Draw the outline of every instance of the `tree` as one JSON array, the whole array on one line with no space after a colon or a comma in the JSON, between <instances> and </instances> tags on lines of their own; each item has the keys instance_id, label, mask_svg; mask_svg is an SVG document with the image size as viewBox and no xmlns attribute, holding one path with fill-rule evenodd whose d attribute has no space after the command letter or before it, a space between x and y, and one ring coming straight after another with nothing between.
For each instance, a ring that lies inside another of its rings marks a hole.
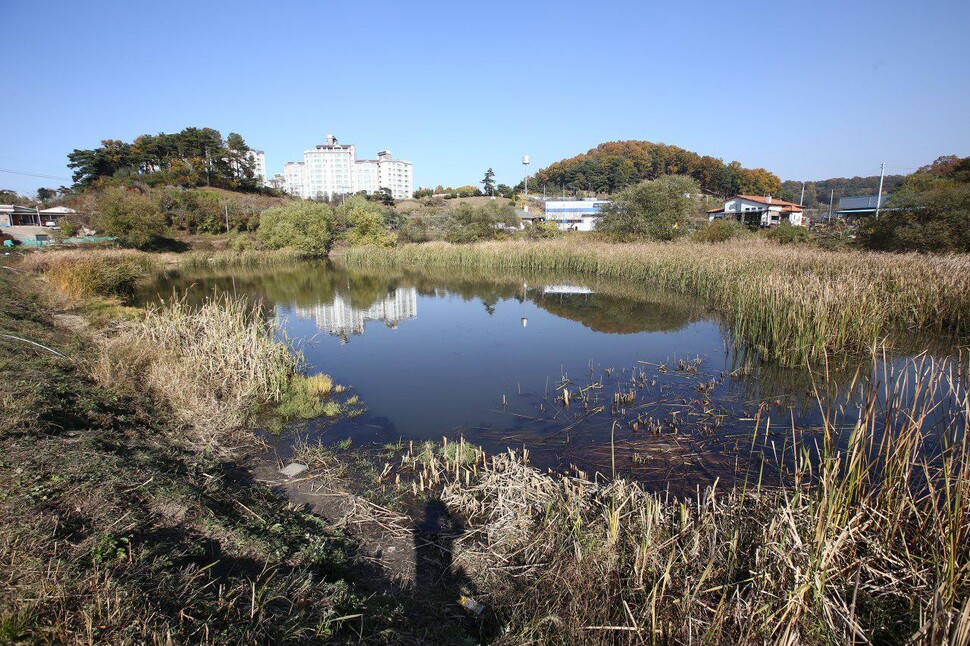
<instances>
[{"instance_id":1,"label":"tree","mask_svg":"<svg viewBox=\"0 0 970 646\"><path fill-rule=\"evenodd\" d=\"M495 174L491 166L486 172L484 178L480 182L483 186L483 191L485 195L492 196L494 195L495 188L495 184L494 180Z\"/></svg>"},{"instance_id":2,"label":"tree","mask_svg":"<svg viewBox=\"0 0 970 646\"><path fill-rule=\"evenodd\" d=\"M334 239L334 213L329 205L307 201L296 201L268 209L261 214L257 234L266 246L273 249L286 248L294 248L309 256L324 256L330 249Z\"/></svg>"},{"instance_id":3,"label":"tree","mask_svg":"<svg viewBox=\"0 0 970 646\"><path fill-rule=\"evenodd\" d=\"M57 195L57 190L55 189L42 187L37 189L37 199L42 202L46 202L56 197Z\"/></svg>"},{"instance_id":4,"label":"tree","mask_svg":"<svg viewBox=\"0 0 970 646\"><path fill-rule=\"evenodd\" d=\"M583 154L554 163L534 174L535 186L549 185L580 191L606 192L615 193L632 184L670 174L684 174L694 178L705 193L723 196L738 193L742 185L759 194L777 194L776 188L781 186L779 178L763 169L748 170L735 161L728 165L719 159L699 154L674 146L646 141L615 141L601 144Z\"/></svg>"},{"instance_id":5,"label":"tree","mask_svg":"<svg viewBox=\"0 0 970 646\"><path fill-rule=\"evenodd\" d=\"M970 157L962 158L945 157L909 176L885 204L879 219L870 216L861 228L859 238L861 243L871 249L889 251L962 252L970 251Z\"/></svg>"},{"instance_id":6,"label":"tree","mask_svg":"<svg viewBox=\"0 0 970 646\"><path fill-rule=\"evenodd\" d=\"M94 198L94 214L91 219L91 226L102 235L117 237L122 245L141 249L150 248L157 245L167 230L163 216L157 204L140 191L129 190L124 187L116 186L101 190Z\"/></svg>"},{"instance_id":7,"label":"tree","mask_svg":"<svg viewBox=\"0 0 970 646\"><path fill-rule=\"evenodd\" d=\"M389 207L394 206L395 202L391 189L387 187L382 187L376 195L378 201L384 205Z\"/></svg>"},{"instance_id":8,"label":"tree","mask_svg":"<svg viewBox=\"0 0 970 646\"><path fill-rule=\"evenodd\" d=\"M83 189L112 178L125 179L133 177L151 186L170 185L189 187L208 185L231 189L262 190L255 178L254 161L250 156L251 150L241 135L231 132L224 142L219 131L214 129L189 127L175 134L140 135L130 144L122 141L104 140L99 148L88 150L77 149L67 156L73 169L75 186Z\"/></svg>"},{"instance_id":9,"label":"tree","mask_svg":"<svg viewBox=\"0 0 970 646\"><path fill-rule=\"evenodd\" d=\"M29 198L20 195L15 191L8 189L0 189L0 204L31 206L31 201Z\"/></svg>"},{"instance_id":10,"label":"tree","mask_svg":"<svg viewBox=\"0 0 970 646\"><path fill-rule=\"evenodd\" d=\"M646 181L623 190L615 196L611 204L604 209L604 214L597 225L597 229L620 238L646 238L660 240L668 240L686 233L690 217L696 207L695 197L701 192L698 183L692 178L682 175L667 175L652 181Z\"/></svg>"}]
</instances>

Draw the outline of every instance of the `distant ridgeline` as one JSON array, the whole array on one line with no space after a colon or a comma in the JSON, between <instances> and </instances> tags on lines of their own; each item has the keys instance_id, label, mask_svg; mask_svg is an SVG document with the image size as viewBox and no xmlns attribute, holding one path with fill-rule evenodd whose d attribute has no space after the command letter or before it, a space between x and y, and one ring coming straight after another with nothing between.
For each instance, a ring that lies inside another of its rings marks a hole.
<instances>
[{"instance_id":1,"label":"distant ridgeline","mask_svg":"<svg viewBox=\"0 0 970 646\"><path fill-rule=\"evenodd\" d=\"M686 174L697 180L705 193L720 196L747 194L780 196L782 184L778 176L762 168L752 169L744 168L737 160L726 164L722 160L709 156L703 156L676 146L642 141L631 140L603 143L586 153L554 163L536 172L529 184L539 190L544 186L553 193L561 189L600 193L612 193L642 181L669 174Z\"/></svg>"},{"instance_id":2,"label":"distant ridgeline","mask_svg":"<svg viewBox=\"0 0 970 646\"><path fill-rule=\"evenodd\" d=\"M809 208L827 208L831 198L837 210L840 197L876 195L879 187L879 175L866 177L836 178L805 182L805 193L803 204ZM782 183L781 199L798 202L801 196L802 182L794 180L787 180ZM886 175L884 179L883 188L884 193L894 194L908 176L904 175Z\"/></svg>"},{"instance_id":3,"label":"distant ridgeline","mask_svg":"<svg viewBox=\"0 0 970 646\"><path fill-rule=\"evenodd\" d=\"M97 183L113 179L123 180L133 178L151 185L166 185L190 187L211 186L233 190L258 190L263 184L257 172L257 156L262 152L252 150L238 133L231 133L224 140L220 132L214 129L189 127L175 134L140 135L131 143L118 140L103 140L100 147L90 150L76 149L68 155L69 167L74 169L73 178L76 188L86 189Z\"/></svg>"}]
</instances>

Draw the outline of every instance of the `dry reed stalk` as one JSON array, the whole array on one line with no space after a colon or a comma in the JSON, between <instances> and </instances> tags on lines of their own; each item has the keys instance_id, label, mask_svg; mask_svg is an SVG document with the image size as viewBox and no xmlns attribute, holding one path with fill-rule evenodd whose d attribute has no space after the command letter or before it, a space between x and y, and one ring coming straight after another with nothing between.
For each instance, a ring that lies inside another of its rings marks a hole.
<instances>
[{"instance_id":1,"label":"dry reed stalk","mask_svg":"<svg viewBox=\"0 0 970 646\"><path fill-rule=\"evenodd\" d=\"M542 642L614 643L616 631L633 634L640 642L827 643L910 641L965 644L970 632L966 599L970 598L970 424L970 398L962 365L920 358L899 372L888 368L881 385L869 385L862 403L844 419L828 410L826 444L817 462L794 446L790 448L796 468L790 479L771 487L760 484L718 491L716 484L688 500L648 492L624 479L607 483L540 473L528 465L527 457L513 452L458 462L457 454L424 446L402 458L402 467L415 470L423 482L436 482L442 500L465 519L468 530L455 561L475 573L492 595L491 601L516 638ZM763 433L771 421L765 416L753 432ZM839 437L845 421L851 421L849 436Z\"/></svg>"}]
</instances>

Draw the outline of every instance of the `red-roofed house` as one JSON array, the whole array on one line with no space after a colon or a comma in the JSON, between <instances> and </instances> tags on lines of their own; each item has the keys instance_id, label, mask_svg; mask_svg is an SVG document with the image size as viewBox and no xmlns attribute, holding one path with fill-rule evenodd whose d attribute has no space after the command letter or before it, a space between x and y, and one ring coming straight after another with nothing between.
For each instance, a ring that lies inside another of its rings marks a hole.
<instances>
[{"instance_id":1,"label":"red-roofed house","mask_svg":"<svg viewBox=\"0 0 970 646\"><path fill-rule=\"evenodd\" d=\"M804 206L769 196L735 195L727 200L723 207L707 211L710 220L721 218L732 218L745 224L756 225L764 227L776 225L786 221L795 226L808 226L808 219L803 217Z\"/></svg>"}]
</instances>

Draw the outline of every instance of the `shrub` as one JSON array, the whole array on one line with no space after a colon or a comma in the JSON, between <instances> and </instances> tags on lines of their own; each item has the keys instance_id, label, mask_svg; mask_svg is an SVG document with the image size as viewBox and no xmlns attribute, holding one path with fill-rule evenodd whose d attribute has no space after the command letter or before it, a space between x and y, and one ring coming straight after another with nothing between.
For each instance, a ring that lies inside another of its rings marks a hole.
<instances>
[{"instance_id":1,"label":"shrub","mask_svg":"<svg viewBox=\"0 0 970 646\"><path fill-rule=\"evenodd\" d=\"M695 231L692 237L694 241L705 243L714 243L723 242L741 236L745 235L749 232L746 227L736 220L729 220L721 218L710 222L705 226Z\"/></svg>"},{"instance_id":2,"label":"shrub","mask_svg":"<svg viewBox=\"0 0 970 646\"><path fill-rule=\"evenodd\" d=\"M625 189L615 196L611 204L604 209L604 214L597 225L597 229L618 238L625 239L645 238L659 240L670 240L686 233L691 214L696 210L693 196L699 195L700 189L696 181L685 175L667 175L652 181L647 181Z\"/></svg>"},{"instance_id":3,"label":"shrub","mask_svg":"<svg viewBox=\"0 0 970 646\"><path fill-rule=\"evenodd\" d=\"M467 243L498 238L505 226L516 226L517 220L514 211L509 205L502 205L497 202L491 201L478 207L463 203L450 213L447 221L445 237L449 242L458 243Z\"/></svg>"},{"instance_id":4,"label":"shrub","mask_svg":"<svg viewBox=\"0 0 970 646\"><path fill-rule=\"evenodd\" d=\"M331 247L334 237L334 212L328 205L307 201L298 201L268 209L261 214L257 235L264 244L271 249L292 248L311 256L325 256Z\"/></svg>"},{"instance_id":5,"label":"shrub","mask_svg":"<svg viewBox=\"0 0 970 646\"><path fill-rule=\"evenodd\" d=\"M533 240L553 238L563 235L563 231L554 222L536 222L525 226L525 231L526 237Z\"/></svg>"},{"instance_id":6,"label":"shrub","mask_svg":"<svg viewBox=\"0 0 970 646\"><path fill-rule=\"evenodd\" d=\"M765 235L766 238L782 245L807 243L811 237L809 232L806 228L799 226L793 226L789 223L785 222L777 226L770 228Z\"/></svg>"},{"instance_id":7,"label":"shrub","mask_svg":"<svg viewBox=\"0 0 970 646\"><path fill-rule=\"evenodd\" d=\"M106 188L94 197L95 213L91 219L92 227L103 235L117 237L121 245L143 249L157 246L167 230L163 216L156 203L140 191L127 189L120 186Z\"/></svg>"},{"instance_id":8,"label":"shrub","mask_svg":"<svg viewBox=\"0 0 970 646\"><path fill-rule=\"evenodd\" d=\"M65 237L75 237L80 230L80 225L73 220L67 217L63 217L56 220L61 233Z\"/></svg>"},{"instance_id":9,"label":"shrub","mask_svg":"<svg viewBox=\"0 0 970 646\"><path fill-rule=\"evenodd\" d=\"M379 203L368 200L361 196L356 196L347 200L335 210L335 219L338 238L350 245L394 246L395 238L387 226L387 211Z\"/></svg>"}]
</instances>

